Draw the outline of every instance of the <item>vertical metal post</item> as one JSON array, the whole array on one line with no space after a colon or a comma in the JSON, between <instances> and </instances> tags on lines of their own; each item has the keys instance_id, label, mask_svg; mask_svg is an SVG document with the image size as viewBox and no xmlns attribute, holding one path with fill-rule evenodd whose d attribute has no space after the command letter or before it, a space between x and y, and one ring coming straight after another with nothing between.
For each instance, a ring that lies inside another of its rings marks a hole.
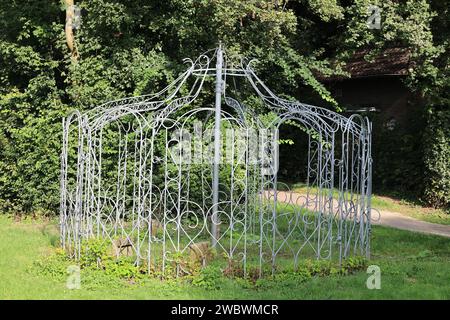
<instances>
[{"instance_id":1,"label":"vertical metal post","mask_svg":"<svg viewBox=\"0 0 450 320\"><path fill-rule=\"evenodd\" d=\"M67 166L67 162L68 136L68 130L66 126L66 118L62 118L63 138L63 145L61 155L60 157L61 161L61 168L60 189L60 193L61 197L60 202L60 221L61 243L61 247L66 250L66 224L65 226L66 220L66 196Z\"/></svg>"},{"instance_id":2,"label":"vertical metal post","mask_svg":"<svg viewBox=\"0 0 450 320\"><path fill-rule=\"evenodd\" d=\"M211 220L212 222L211 227L212 241L211 243L212 247L216 247L218 236L219 238L218 229L219 220L218 215L219 189L219 168L221 148L221 105L222 83L223 51L220 44L216 56L216 76L215 99L215 117L214 140L214 152L213 175L213 184L212 188L213 192L213 203Z\"/></svg>"}]
</instances>

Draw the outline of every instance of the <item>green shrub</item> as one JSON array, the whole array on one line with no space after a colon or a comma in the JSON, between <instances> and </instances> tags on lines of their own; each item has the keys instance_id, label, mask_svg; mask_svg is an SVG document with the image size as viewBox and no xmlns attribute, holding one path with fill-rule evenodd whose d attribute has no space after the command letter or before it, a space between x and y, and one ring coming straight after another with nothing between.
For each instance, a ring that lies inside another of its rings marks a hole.
<instances>
[{"instance_id":1,"label":"green shrub","mask_svg":"<svg viewBox=\"0 0 450 320\"><path fill-rule=\"evenodd\" d=\"M104 266L108 261L113 258L107 253L108 247L108 243L105 239L97 238L92 238L82 242L81 246L80 255L80 263L82 267L97 267Z\"/></svg>"},{"instance_id":2,"label":"green shrub","mask_svg":"<svg viewBox=\"0 0 450 320\"><path fill-rule=\"evenodd\" d=\"M342 265L340 269L340 272L346 274L350 274L356 271L358 271L363 270L367 268L367 259L363 257L359 256L354 256L356 257L350 257L343 261Z\"/></svg>"},{"instance_id":3,"label":"green shrub","mask_svg":"<svg viewBox=\"0 0 450 320\"><path fill-rule=\"evenodd\" d=\"M133 257L123 257L118 259L107 254L106 246L103 241L96 239L91 239L82 243L82 250L83 254L79 263L80 269L81 287L88 289L93 289L107 286L113 288L120 288L127 284L139 284L145 275L145 270L140 267L135 265ZM45 256L34 262L29 271L40 275L44 275L58 282L65 282L69 274L68 267L78 263L70 259L63 250L57 249L49 255Z\"/></svg>"},{"instance_id":4,"label":"green shrub","mask_svg":"<svg viewBox=\"0 0 450 320\"><path fill-rule=\"evenodd\" d=\"M424 153L425 175L425 181L424 199L431 205L435 207L450 207L450 110L447 109L439 110L431 109L428 119L428 123L424 137Z\"/></svg>"},{"instance_id":5,"label":"green shrub","mask_svg":"<svg viewBox=\"0 0 450 320\"><path fill-rule=\"evenodd\" d=\"M219 289L223 280L223 274L221 270L218 266L212 266L210 265L200 270L199 275L192 277L192 284L195 286L207 289Z\"/></svg>"},{"instance_id":6,"label":"green shrub","mask_svg":"<svg viewBox=\"0 0 450 320\"><path fill-rule=\"evenodd\" d=\"M32 266L29 270L31 272L35 272L41 275L45 275L51 278L59 281L63 281L67 276L67 269L69 265L74 264L67 257L64 251L58 249L52 254L44 257L34 262Z\"/></svg>"},{"instance_id":7,"label":"green shrub","mask_svg":"<svg viewBox=\"0 0 450 320\"><path fill-rule=\"evenodd\" d=\"M139 266L136 266L133 259L128 258L122 258L114 260L108 260L104 265L105 273L116 278L127 279L139 280L143 275Z\"/></svg>"}]
</instances>

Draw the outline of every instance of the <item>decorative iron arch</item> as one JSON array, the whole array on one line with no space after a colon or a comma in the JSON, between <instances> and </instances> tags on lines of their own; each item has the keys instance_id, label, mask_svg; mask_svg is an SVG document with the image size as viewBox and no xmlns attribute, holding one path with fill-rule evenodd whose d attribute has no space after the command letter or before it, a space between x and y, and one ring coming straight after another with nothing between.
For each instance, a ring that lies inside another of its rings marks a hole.
<instances>
[{"instance_id":1,"label":"decorative iron arch","mask_svg":"<svg viewBox=\"0 0 450 320\"><path fill-rule=\"evenodd\" d=\"M63 120L63 145L61 159L61 198L60 217L62 245L73 258L80 259L84 242L91 238L97 238L112 245L116 256L123 255L123 247L136 264L146 266L148 271L175 272L178 276L189 272L189 265L179 259L192 253L200 243L223 254L216 256L215 262L240 267L244 276L255 267L260 275L287 267L296 269L303 258L334 259L341 261L352 255L370 256L371 168L371 122L358 115L347 117L327 109L279 98L258 78L250 61L227 56L220 47L202 55L194 61L187 59L189 66L174 82L158 93L112 101L85 112L75 111ZM306 192L300 193L280 189L278 178L279 126L292 122L308 135ZM231 85L238 77L253 91L253 100L241 102L239 91ZM202 94L209 78L215 79L214 103ZM258 101L269 113L256 110L251 101ZM207 252L200 251L203 260L209 259ZM201 106L196 102L201 98L205 102Z\"/></svg>"}]
</instances>

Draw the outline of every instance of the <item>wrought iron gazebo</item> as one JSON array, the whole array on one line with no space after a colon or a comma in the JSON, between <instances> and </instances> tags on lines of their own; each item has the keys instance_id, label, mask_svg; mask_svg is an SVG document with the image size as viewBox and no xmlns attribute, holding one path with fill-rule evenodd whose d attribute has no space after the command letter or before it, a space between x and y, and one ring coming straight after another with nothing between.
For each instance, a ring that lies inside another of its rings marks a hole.
<instances>
[{"instance_id":1,"label":"wrought iron gazebo","mask_svg":"<svg viewBox=\"0 0 450 320\"><path fill-rule=\"evenodd\" d=\"M195 61L187 59L189 66L173 83L159 93L112 101L83 113L76 111L63 120L63 134L60 220L62 245L73 258L81 259L83 242L91 238L101 239L115 248L114 254L118 256L126 254L138 264L166 273L170 267L179 275L189 271L177 258L197 250L202 244L215 254L217 263L230 261L241 266L245 275L250 267L257 268L260 275L267 270L272 273L286 266L296 268L303 258L332 259L340 261L352 255L370 255L371 174L371 123L360 115L344 116L327 109L279 98L256 75L252 61L228 55L220 47L202 54ZM307 147L304 151L307 162L304 192L293 192L278 179L280 127L287 123L293 124L307 136Z\"/></svg>"}]
</instances>

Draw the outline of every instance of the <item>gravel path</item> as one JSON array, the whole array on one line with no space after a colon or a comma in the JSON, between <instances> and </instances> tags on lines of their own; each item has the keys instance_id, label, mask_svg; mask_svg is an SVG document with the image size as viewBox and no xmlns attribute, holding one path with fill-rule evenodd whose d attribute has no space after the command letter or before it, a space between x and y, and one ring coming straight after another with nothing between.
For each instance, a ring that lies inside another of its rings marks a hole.
<instances>
[{"instance_id":1,"label":"gravel path","mask_svg":"<svg viewBox=\"0 0 450 320\"><path fill-rule=\"evenodd\" d=\"M450 226L422 221L402 214L401 213L384 210L379 210L378 211L372 210L372 223L376 225L382 225L405 230L448 237L450 238ZM292 192L278 191L277 198L279 202L292 203L303 207L306 203L306 196L298 193ZM310 204L308 207L313 207L314 203ZM266 192L266 197L268 197L268 192Z\"/></svg>"}]
</instances>

